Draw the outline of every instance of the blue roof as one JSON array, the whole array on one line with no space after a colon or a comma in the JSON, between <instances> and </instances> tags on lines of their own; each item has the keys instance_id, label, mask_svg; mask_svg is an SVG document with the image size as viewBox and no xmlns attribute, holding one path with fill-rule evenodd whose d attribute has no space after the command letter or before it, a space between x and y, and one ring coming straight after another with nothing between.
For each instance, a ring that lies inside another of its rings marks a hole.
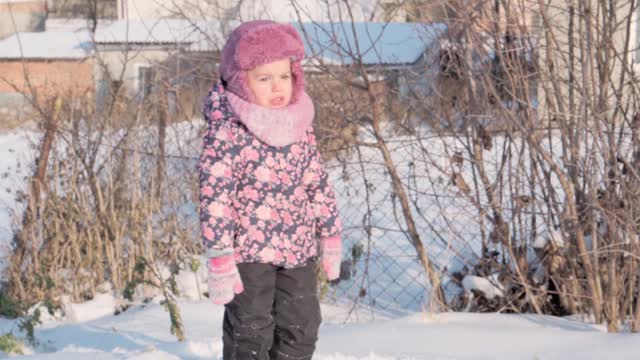
<instances>
[{"instance_id":1,"label":"blue roof","mask_svg":"<svg viewBox=\"0 0 640 360\"><path fill-rule=\"evenodd\" d=\"M414 64L420 57L444 32L447 27L443 24L401 23L379 23L369 22L353 23L349 22L327 23L291 23L300 33L305 43L306 57L317 57L327 62L345 65L353 63L352 55L357 53L356 48L362 56L362 61L365 65L380 64Z\"/></svg>"}]
</instances>

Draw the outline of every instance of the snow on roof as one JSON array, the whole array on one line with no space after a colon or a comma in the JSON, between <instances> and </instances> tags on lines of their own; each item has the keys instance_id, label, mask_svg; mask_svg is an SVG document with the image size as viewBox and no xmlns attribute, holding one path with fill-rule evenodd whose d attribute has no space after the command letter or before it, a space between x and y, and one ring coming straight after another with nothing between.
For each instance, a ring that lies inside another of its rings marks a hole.
<instances>
[{"instance_id":1,"label":"snow on roof","mask_svg":"<svg viewBox=\"0 0 640 360\"><path fill-rule=\"evenodd\" d=\"M54 30L56 31L34 32L20 32L0 41L0 59L83 59L90 55L92 50L92 45L89 31L83 30Z\"/></svg>"},{"instance_id":2,"label":"snow on roof","mask_svg":"<svg viewBox=\"0 0 640 360\"><path fill-rule=\"evenodd\" d=\"M418 60L425 50L433 44L446 27L441 24L394 23L373 23L369 22L355 23L292 23L299 31L305 42L307 58L320 58L324 61L335 64L351 64L353 60L350 55L356 52L356 38L364 64L411 64ZM120 20L98 27L95 36L96 43L184 44L192 51L221 50L225 40L220 22L193 22L177 19L158 19L156 20ZM84 58L91 52L91 44L88 30L75 29L78 24L70 23L70 28L61 28L38 33L20 33L0 42L0 58ZM22 44L22 53L18 44L18 37Z\"/></svg>"},{"instance_id":3,"label":"snow on roof","mask_svg":"<svg viewBox=\"0 0 640 360\"><path fill-rule=\"evenodd\" d=\"M443 24L389 23L355 22L327 23L295 22L291 24L300 31L305 42L307 57L322 58L325 63L346 64L353 62L348 53L355 48L356 39L363 55L363 63L368 64L413 64L446 28ZM221 50L226 40L221 22L209 21L199 21L195 22L179 19L155 19L153 20L119 20L106 27L98 28L95 38L97 44L122 43L171 44L175 43L184 44L192 51L202 51ZM355 30L355 38L352 31L352 26Z\"/></svg>"},{"instance_id":4,"label":"snow on roof","mask_svg":"<svg viewBox=\"0 0 640 360\"><path fill-rule=\"evenodd\" d=\"M221 38L220 36L214 36L216 33L217 22L192 22L180 19L154 19L152 20L120 20L116 21L110 25L97 29L95 39L97 43L144 43L157 44L180 43L186 44L201 43Z\"/></svg>"},{"instance_id":5,"label":"snow on roof","mask_svg":"<svg viewBox=\"0 0 640 360\"><path fill-rule=\"evenodd\" d=\"M52 30L88 30L91 24L88 19L78 18L47 18L45 21L45 28L47 31ZM98 19L97 24L98 28L107 26L112 24L115 20L103 19Z\"/></svg>"},{"instance_id":6,"label":"snow on roof","mask_svg":"<svg viewBox=\"0 0 640 360\"><path fill-rule=\"evenodd\" d=\"M355 23L344 22L340 23L293 23L305 41L306 57L319 57L331 63L350 64L354 62L352 56L359 51L362 57L362 62L367 65L376 64L411 64L418 60L427 48L431 46L446 29L445 24L391 23L377 23L369 22Z\"/></svg>"}]
</instances>

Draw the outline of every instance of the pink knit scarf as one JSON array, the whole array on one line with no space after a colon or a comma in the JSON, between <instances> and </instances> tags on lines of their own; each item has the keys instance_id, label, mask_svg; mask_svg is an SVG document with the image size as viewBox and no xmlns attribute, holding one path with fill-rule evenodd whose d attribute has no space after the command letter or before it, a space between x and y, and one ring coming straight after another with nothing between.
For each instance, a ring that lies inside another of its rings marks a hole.
<instances>
[{"instance_id":1,"label":"pink knit scarf","mask_svg":"<svg viewBox=\"0 0 640 360\"><path fill-rule=\"evenodd\" d=\"M298 101L283 108L274 109L266 108L244 100L231 92L226 91L227 98L234 112L247 127L257 138L271 146L275 146L279 147L289 145L301 140L305 135L307 129L311 126L314 115L314 107L311 99L304 90L298 100Z\"/></svg>"}]
</instances>

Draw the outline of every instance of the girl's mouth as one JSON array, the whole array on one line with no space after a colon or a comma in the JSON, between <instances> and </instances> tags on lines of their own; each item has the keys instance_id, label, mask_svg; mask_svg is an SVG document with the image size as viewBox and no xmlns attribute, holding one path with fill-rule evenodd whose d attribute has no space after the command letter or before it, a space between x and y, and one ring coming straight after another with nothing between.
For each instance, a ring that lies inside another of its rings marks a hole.
<instances>
[{"instance_id":1,"label":"girl's mouth","mask_svg":"<svg viewBox=\"0 0 640 360\"><path fill-rule=\"evenodd\" d=\"M270 100L270 105L274 107L279 107L284 105L284 97L280 96Z\"/></svg>"}]
</instances>

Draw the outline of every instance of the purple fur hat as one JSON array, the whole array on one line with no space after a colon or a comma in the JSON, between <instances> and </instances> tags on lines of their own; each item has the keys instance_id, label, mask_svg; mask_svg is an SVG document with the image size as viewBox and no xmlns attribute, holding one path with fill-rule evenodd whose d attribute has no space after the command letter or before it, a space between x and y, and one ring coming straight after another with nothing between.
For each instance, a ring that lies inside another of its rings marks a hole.
<instances>
[{"instance_id":1,"label":"purple fur hat","mask_svg":"<svg viewBox=\"0 0 640 360\"><path fill-rule=\"evenodd\" d=\"M304 54L304 45L300 36L293 26L286 24L282 24L267 20L256 20L243 23L232 32L223 49L219 72L221 77L226 83L227 89L247 101L255 102L252 94L247 85L245 72L258 66L288 57L291 61L291 68L293 79L293 90L291 103L296 103L304 87L304 77L301 64Z\"/></svg>"}]
</instances>

